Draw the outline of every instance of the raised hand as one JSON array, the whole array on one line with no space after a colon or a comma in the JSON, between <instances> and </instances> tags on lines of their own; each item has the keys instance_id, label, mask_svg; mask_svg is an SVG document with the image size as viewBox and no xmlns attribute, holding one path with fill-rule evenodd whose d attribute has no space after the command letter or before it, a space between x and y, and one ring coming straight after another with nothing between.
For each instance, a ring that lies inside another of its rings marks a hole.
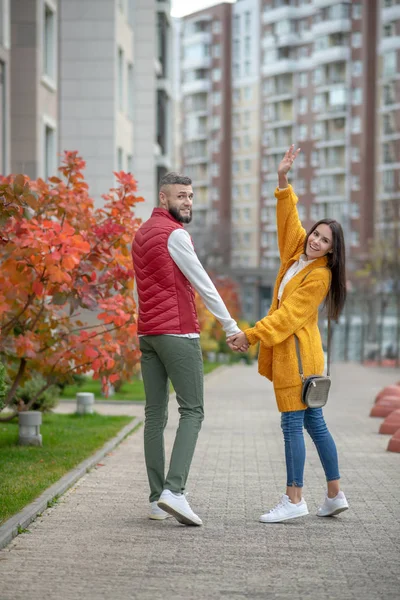
<instances>
[{"instance_id":1,"label":"raised hand","mask_svg":"<svg viewBox=\"0 0 400 600\"><path fill-rule=\"evenodd\" d=\"M278 167L278 175L286 175L289 171L294 161L297 157L300 151L299 147L295 152L293 143L285 154Z\"/></svg>"}]
</instances>

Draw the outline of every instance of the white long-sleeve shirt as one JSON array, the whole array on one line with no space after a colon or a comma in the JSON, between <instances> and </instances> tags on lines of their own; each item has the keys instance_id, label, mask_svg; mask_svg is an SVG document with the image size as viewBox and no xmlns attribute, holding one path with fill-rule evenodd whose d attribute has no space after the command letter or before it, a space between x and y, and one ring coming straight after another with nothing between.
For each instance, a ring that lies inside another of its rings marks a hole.
<instances>
[{"instance_id":1,"label":"white long-sleeve shirt","mask_svg":"<svg viewBox=\"0 0 400 600\"><path fill-rule=\"evenodd\" d=\"M299 260L294 263L286 272L281 282L278 292L278 301L280 301L285 287L288 282L302 270L307 266L316 260L316 259L307 260L307 256L304 254L302 254Z\"/></svg>"},{"instance_id":2,"label":"white long-sleeve shirt","mask_svg":"<svg viewBox=\"0 0 400 600\"><path fill-rule=\"evenodd\" d=\"M241 332L236 322L230 315L221 297L212 281L200 262L195 251L189 233L183 229L176 229L169 236L167 245L170 256L201 297L206 307L217 319L221 324L227 336L227 337ZM193 338L200 337L198 333L194 332L186 334L167 334ZM137 289L135 285L134 292L137 307L138 305Z\"/></svg>"}]
</instances>

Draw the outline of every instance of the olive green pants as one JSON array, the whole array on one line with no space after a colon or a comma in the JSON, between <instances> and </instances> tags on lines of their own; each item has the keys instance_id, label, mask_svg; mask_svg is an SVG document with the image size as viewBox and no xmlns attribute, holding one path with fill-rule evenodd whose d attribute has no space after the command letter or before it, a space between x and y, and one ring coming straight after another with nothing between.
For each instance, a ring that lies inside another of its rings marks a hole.
<instances>
[{"instance_id":1,"label":"olive green pants","mask_svg":"<svg viewBox=\"0 0 400 600\"><path fill-rule=\"evenodd\" d=\"M165 335L140 337L141 365L146 398L145 412L144 445L145 460L150 488L150 502L158 500L164 488L176 493L183 493L186 483L198 436L204 416L203 403L203 363L199 338L188 338ZM169 379L172 382L179 406L180 419L172 451L168 473L165 478L164 430L168 419Z\"/></svg>"}]
</instances>

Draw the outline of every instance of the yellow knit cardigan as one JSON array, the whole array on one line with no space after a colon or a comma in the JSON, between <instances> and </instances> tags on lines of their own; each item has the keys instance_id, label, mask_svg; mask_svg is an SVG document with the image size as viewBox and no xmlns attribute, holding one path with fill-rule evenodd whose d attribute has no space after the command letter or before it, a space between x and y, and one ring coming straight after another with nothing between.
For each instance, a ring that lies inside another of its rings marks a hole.
<instances>
[{"instance_id":1,"label":"yellow knit cardigan","mask_svg":"<svg viewBox=\"0 0 400 600\"><path fill-rule=\"evenodd\" d=\"M296 206L298 200L291 186L283 190L276 189L278 242L281 262L274 289L272 304L267 316L256 323L254 327L244 330L250 344L260 343L258 366L259 373L273 382L279 412L304 410L305 406L301 400L301 379L299 373L295 346L294 333L299 339L304 375L322 374L324 367L324 357L321 338L318 326L318 308L330 289L331 274L326 257L319 258L303 269L286 284L279 304L278 291L283 277L292 264L299 259L302 254L306 233L300 222Z\"/></svg>"}]
</instances>

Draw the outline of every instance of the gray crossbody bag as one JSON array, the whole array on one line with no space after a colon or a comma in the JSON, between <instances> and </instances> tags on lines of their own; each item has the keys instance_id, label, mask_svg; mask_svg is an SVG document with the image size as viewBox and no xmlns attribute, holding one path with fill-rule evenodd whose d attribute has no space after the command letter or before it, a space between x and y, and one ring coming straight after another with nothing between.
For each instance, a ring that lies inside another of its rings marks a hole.
<instances>
[{"instance_id":1,"label":"gray crossbody bag","mask_svg":"<svg viewBox=\"0 0 400 600\"><path fill-rule=\"evenodd\" d=\"M302 382L302 401L308 408L322 408L327 402L331 384L330 371L330 361L331 339L331 321L328 317L328 331L327 354L327 376L313 375L306 378L304 376L303 368L300 351L299 340L295 334L295 341L299 372Z\"/></svg>"}]
</instances>

